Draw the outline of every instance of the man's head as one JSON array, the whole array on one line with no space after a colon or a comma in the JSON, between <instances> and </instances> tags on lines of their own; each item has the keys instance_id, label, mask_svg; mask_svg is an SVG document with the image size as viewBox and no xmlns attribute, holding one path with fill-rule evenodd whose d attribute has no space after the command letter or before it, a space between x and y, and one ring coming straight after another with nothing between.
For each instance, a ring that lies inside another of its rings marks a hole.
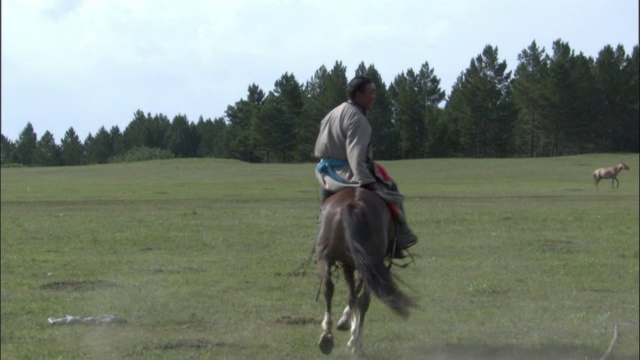
<instances>
[{"instance_id":1,"label":"man's head","mask_svg":"<svg viewBox=\"0 0 640 360\"><path fill-rule=\"evenodd\" d=\"M364 76L357 76L349 82L347 90L349 100L351 100L367 111L371 109L376 99L376 89L375 85L372 80Z\"/></svg>"}]
</instances>

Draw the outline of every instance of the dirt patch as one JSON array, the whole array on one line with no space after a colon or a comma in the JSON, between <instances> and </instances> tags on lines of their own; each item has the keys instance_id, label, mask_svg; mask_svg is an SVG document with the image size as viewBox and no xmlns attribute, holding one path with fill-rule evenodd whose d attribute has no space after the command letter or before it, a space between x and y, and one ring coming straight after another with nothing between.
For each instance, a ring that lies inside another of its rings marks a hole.
<instances>
[{"instance_id":1,"label":"dirt patch","mask_svg":"<svg viewBox=\"0 0 640 360\"><path fill-rule=\"evenodd\" d=\"M45 284L41 285L40 288L45 290L64 291L97 290L95 289L117 287L117 284L109 281L97 280L87 280L83 281L60 281L52 282Z\"/></svg>"},{"instance_id":2,"label":"dirt patch","mask_svg":"<svg viewBox=\"0 0 640 360\"><path fill-rule=\"evenodd\" d=\"M238 347L237 345L230 343L222 341L218 342L213 342L208 340L200 339L179 339L157 344L153 346L154 349L167 350L175 350L188 348L191 349L202 349L224 347Z\"/></svg>"},{"instance_id":3,"label":"dirt patch","mask_svg":"<svg viewBox=\"0 0 640 360\"><path fill-rule=\"evenodd\" d=\"M562 240L544 239L539 241L533 242L531 244L536 250L544 252L550 252L566 254L573 254L576 246L575 242L568 240Z\"/></svg>"},{"instance_id":4,"label":"dirt patch","mask_svg":"<svg viewBox=\"0 0 640 360\"><path fill-rule=\"evenodd\" d=\"M289 325L304 325L318 323L314 318L307 317L291 316L282 316L276 320L277 323L281 323Z\"/></svg>"},{"instance_id":5,"label":"dirt patch","mask_svg":"<svg viewBox=\"0 0 640 360\"><path fill-rule=\"evenodd\" d=\"M286 273L277 272L275 273L274 274L275 277L303 277L307 275L308 271L303 269L299 269L301 270L298 270Z\"/></svg>"},{"instance_id":6,"label":"dirt patch","mask_svg":"<svg viewBox=\"0 0 640 360\"><path fill-rule=\"evenodd\" d=\"M192 267L170 266L166 267L156 267L151 270L152 273L165 273L170 274L191 273L201 273L205 272L205 270Z\"/></svg>"},{"instance_id":7,"label":"dirt patch","mask_svg":"<svg viewBox=\"0 0 640 360\"><path fill-rule=\"evenodd\" d=\"M600 359L601 352L591 349L559 344L550 344L542 345L537 348L521 348L509 346L495 346L476 344L458 344L432 348L422 349L421 353L427 355L426 358L437 360L454 360L463 359L486 360L510 360L514 359L523 360L554 359Z\"/></svg>"}]
</instances>

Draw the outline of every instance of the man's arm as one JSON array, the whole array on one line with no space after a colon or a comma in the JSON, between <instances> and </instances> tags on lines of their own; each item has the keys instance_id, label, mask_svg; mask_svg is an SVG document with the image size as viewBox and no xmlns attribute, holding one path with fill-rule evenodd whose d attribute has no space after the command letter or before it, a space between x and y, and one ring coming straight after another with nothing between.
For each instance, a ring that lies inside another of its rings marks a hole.
<instances>
[{"instance_id":1,"label":"man's arm","mask_svg":"<svg viewBox=\"0 0 640 360\"><path fill-rule=\"evenodd\" d=\"M368 148L371 137L371 127L366 119L356 116L349 124L346 138L347 156L350 166L360 186L375 183L375 179L371 173L367 165Z\"/></svg>"}]
</instances>

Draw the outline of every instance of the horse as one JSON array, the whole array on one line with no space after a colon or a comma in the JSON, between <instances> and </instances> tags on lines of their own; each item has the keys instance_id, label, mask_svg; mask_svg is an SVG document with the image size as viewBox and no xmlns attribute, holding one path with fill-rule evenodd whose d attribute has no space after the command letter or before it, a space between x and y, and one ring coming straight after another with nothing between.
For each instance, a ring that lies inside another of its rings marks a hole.
<instances>
[{"instance_id":1,"label":"horse","mask_svg":"<svg viewBox=\"0 0 640 360\"><path fill-rule=\"evenodd\" d=\"M596 190L599 189L599 184L600 180L605 179L612 179L611 185L613 189L614 181L616 182L616 188L620 187L619 186L619 181L616 176L623 170L630 170L629 166L622 162L614 166L606 168L602 168L596 169L593 173L593 177L595 184Z\"/></svg>"},{"instance_id":2,"label":"horse","mask_svg":"<svg viewBox=\"0 0 640 360\"><path fill-rule=\"evenodd\" d=\"M335 345L332 333L332 299L334 292L334 285L332 279L332 269L340 265L348 290L347 305L337 325L337 330L348 330L350 323L351 336L347 345L355 356L362 352L362 338L365 315L369 307L372 293L403 318L409 317L409 308L417 306L415 302L398 288L391 275L390 267L385 264L385 259L393 254L395 229L391 213L386 203L375 193L363 188L347 188L325 199L321 207L320 227L315 248L317 269L325 301L325 314L321 325L323 331L318 345L324 354L330 354Z\"/></svg>"}]
</instances>

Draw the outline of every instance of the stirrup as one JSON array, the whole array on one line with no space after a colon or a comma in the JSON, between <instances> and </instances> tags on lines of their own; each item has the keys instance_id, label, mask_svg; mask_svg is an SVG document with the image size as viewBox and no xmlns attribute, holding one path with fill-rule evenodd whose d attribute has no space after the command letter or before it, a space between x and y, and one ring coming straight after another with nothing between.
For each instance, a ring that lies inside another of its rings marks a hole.
<instances>
[{"instance_id":1,"label":"stirrup","mask_svg":"<svg viewBox=\"0 0 640 360\"><path fill-rule=\"evenodd\" d=\"M403 250L399 249L395 249L392 257L393 259L397 259L401 260L406 258L405 253L404 255Z\"/></svg>"}]
</instances>

